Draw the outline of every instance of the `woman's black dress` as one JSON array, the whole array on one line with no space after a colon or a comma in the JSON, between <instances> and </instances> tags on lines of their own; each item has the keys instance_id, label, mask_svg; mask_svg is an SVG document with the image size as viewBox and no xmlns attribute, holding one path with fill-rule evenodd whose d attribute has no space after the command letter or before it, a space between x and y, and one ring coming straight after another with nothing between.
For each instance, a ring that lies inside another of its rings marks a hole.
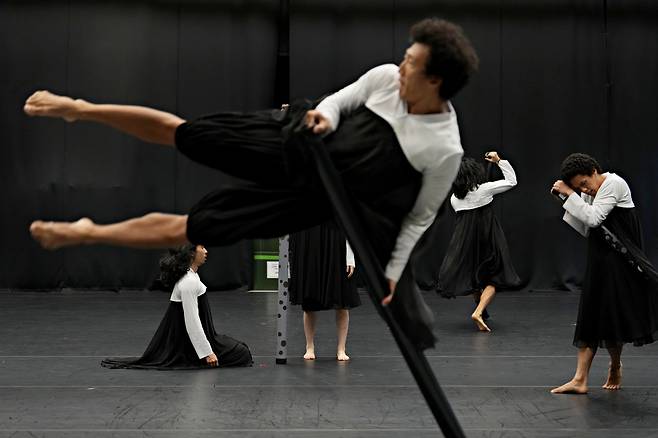
<instances>
[{"instance_id":1,"label":"woman's black dress","mask_svg":"<svg viewBox=\"0 0 658 438\"><path fill-rule=\"evenodd\" d=\"M447 252L440 269L437 287L437 292L447 298L466 295L481 291L488 285L492 285L499 289L511 288L519 286L520 280L513 266L504 232L497 219L491 203L481 207L457 212L455 229L449 244Z\"/></svg>"},{"instance_id":2,"label":"woman's black dress","mask_svg":"<svg viewBox=\"0 0 658 438\"><path fill-rule=\"evenodd\" d=\"M182 302L170 301L169 306L158 328L144 354L139 358L109 358L102 361L101 365L108 368L155 369L168 370L210 368L203 359L199 359L186 329ZM226 335L219 334L215 331L210 308L206 294L198 296L199 315L204 332L214 352L218 358L219 367L251 366L253 362L251 354L247 345Z\"/></svg>"},{"instance_id":3,"label":"woman's black dress","mask_svg":"<svg viewBox=\"0 0 658 438\"><path fill-rule=\"evenodd\" d=\"M320 225L290 235L290 257L291 277L289 283L290 300L292 304L301 304L303 311L316 311L334 309L349 309L361 305L354 276L348 278L346 270L346 237L334 222L326 222Z\"/></svg>"},{"instance_id":4,"label":"woman's black dress","mask_svg":"<svg viewBox=\"0 0 658 438\"><path fill-rule=\"evenodd\" d=\"M573 344L577 347L614 347L624 343L632 343L637 346L654 342L658 334L658 275L653 267L642 251L642 233L639 218L635 208L614 207L600 227L591 228L588 240L588 258Z\"/></svg>"}]
</instances>

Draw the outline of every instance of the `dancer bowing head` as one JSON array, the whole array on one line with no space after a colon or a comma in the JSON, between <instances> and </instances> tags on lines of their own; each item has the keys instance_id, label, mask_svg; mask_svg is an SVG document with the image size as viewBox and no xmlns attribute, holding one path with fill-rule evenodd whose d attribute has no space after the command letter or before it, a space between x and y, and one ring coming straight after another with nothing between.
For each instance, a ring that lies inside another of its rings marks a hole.
<instances>
[{"instance_id":1,"label":"dancer bowing head","mask_svg":"<svg viewBox=\"0 0 658 438\"><path fill-rule=\"evenodd\" d=\"M481 162L471 158L464 158L452 187L451 204L456 213L455 228L439 273L437 292L445 298L472 294L477 306L470 316L480 331L491 332L490 328L485 321L488 317L487 306L492 302L497 289L519 286L520 280L513 266L503 230L494 213L492 206L494 196L508 191L517 184L516 175L509 161L501 159L496 151L486 153L484 159L499 166L504 176L502 180L487 182L485 169Z\"/></svg>"},{"instance_id":2,"label":"dancer bowing head","mask_svg":"<svg viewBox=\"0 0 658 438\"><path fill-rule=\"evenodd\" d=\"M197 272L198 268L206 262L207 250L201 245L186 245L169 252L160 262L162 283L167 287L173 289L168 309L145 352L140 358L116 358L104 360L100 365L111 368L164 369L188 369L212 367L251 366L253 361L247 345L226 335L218 334L215 330L205 285L201 281Z\"/></svg>"},{"instance_id":3,"label":"dancer bowing head","mask_svg":"<svg viewBox=\"0 0 658 438\"><path fill-rule=\"evenodd\" d=\"M594 158L586 154L576 153L568 156L563 162L561 168L561 179L556 181L551 188L552 193L559 195L564 201L564 220L587 239L587 263L579 305L573 344L578 348L576 372L573 378L562 386L552 389L552 393L587 394L589 372L592 361L599 347L607 348L610 358L608 376L602 388L615 391L621 387L622 373L621 353L624 343L630 343L639 346L653 342L658 334L658 274L643 252L641 226L629 186L623 178L615 173L605 172Z\"/></svg>"}]
</instances>

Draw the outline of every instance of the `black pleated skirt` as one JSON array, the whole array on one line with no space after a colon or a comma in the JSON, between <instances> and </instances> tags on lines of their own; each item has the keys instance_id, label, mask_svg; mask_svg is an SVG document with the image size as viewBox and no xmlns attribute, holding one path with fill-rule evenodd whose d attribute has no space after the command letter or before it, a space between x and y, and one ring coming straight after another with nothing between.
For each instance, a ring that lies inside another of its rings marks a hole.
<instances>
[{"instance_id":1,"label":"black pleated skirt","mask_svg":"<svg viewBox=\"0 0 658 438\"><path fill-rule=\"evenodd\" d=\"M290 299L292 304L301 305L304 311L317 311L333 309L349 309L361 305L354 276L348 278L346 270L346 237L334 222L327 222L320 225L290 235L290 253L289 260L291 271L289 286Z\"/></svg>"},{"instance_id":2,"label":"black pleated skirt","mask_svg":"<svg viewBox=\"0 0 658 438\"><path fill-rule=\"evenodd\" d=\"M450 241L446 255L441 266L437 286L437 293L447 298L472 294L480 291L489 285L495 286L497 290L518 287L521 282L512 263L505 235L494 213L492 203L476 209L459 211L456 215L455 229Z\"/></svg>"},{"instance_id":3,"label":"black pleated skirt","mask_svg":"<svg viewBox=\"0 0 658 438\"><path fill-rule=\"evenodd\" d=\"M642 251L642 234L640 222L635 208L622 208L616 207L611 212L601 226L591 229L588 239L588 255L587 266L579 305L577 321L573 344L577 347L606 347L629 343L639 346L654 342L658 334L658 286L646 274L653 270ZM606 239L603 230L604 226L626 243L623 248L614 249ZM644 266L644 273L637 270L638 265Z\"/></svg>"},{"instance_id":4,"label":"black pleated skirt","mask_svg":"<svg viewBox=\"0 0 658 438\"><path fill-rule=\"evenodd\" d=\"M170 370L211 368L203 359L199 359L186 331L182 302L171 302L157 330L143 355L138 358L109 358L102 361L101 365L108 368L151 369ZM198 297L199 314L204 332L211 345L213 351L218 358L219 367L251 366L253 362L251 354L247 345L226 335L218 334L215 330L206 293Z\"/></svg>"}]
</instances>

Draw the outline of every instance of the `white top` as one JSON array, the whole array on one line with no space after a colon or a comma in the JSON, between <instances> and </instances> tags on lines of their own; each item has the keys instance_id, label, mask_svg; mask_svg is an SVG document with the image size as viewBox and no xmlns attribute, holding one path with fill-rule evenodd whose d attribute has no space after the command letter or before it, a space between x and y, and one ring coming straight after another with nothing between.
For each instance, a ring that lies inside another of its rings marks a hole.
<instances>
[{"instance_id":1,"label":"white top","mask_svg":"<svg viewBox=\"0 0 658 438\"><path fill-rule=\"evenodd\" d=\"M355 259L354 254L349 244L350 243L346 241L346 266L356 266L355 263Z\"/></svg>"},{"instance_id":2,"label":"white top","mask_svg":"<svg viewBox=\"0 0 658 438\"><path fill-rule=\"evenodd\" d=\"M571 194L562 206L566 211L564 215L563 220L584 236L588 236L590 228L597 227L603 222L614 207L629 208L634 207L630 189L626 181L619 176L613 173L604 173L605 179L594 197L588 195L583 193L579 196L575 193Z\"/></svg>"},{"instance_id":3,"label":"white top","mask_svg":"<svg viewBox=\"0 0 658 438\"><path fill-rule=\"evenodd\" d=\"M491 182L487 182L480 185L475 189L468 192L463 199L459 199L453 194L451 198L451 205L456 212L464 210L469 210L479 208L489 204L493 201L493 196L509 190L517 184L516 174L510 163L506 160L499 160L498 164L503 174L504 179Z\"/></svg>"},{"instance_id":4,"label":"white top","mask_svg":"<svg viewBox=\"0 0 658 438\"><path fill-rule=\"evenodd\" d=\"M190 269L175 285L170 300L174 302L182 302L186 329L191 342L194 347L199 359L204 358L213 353L211 346L205 335L200 319L198 305L198 297L202 295L206 292L206 287L201 281L198 274Z\"/></svg>"},{"instance_id":5,"label":"white top","mask_svg":"<svg viewBox=\"0 0 658 438\"><path fill-rule=\"evenodd\" d=\"M338 127L341 114L349 112L363 105L388 122L393 129L403 152L412 166L422 174L422 185L414 206L404 220L385 272L389 279L398 281L414 246L423 233L432 223L441 204L449 192L459 167L463 150L461 145L456 113L452 105L448 103L449 111L444 113L428 114L409 114L406 102L399 97L399 76L398 67L393 64L386 64L371 69L353 83L324 99L317 108L330 122L332 131Z\"/></svg>"}]
</instances>

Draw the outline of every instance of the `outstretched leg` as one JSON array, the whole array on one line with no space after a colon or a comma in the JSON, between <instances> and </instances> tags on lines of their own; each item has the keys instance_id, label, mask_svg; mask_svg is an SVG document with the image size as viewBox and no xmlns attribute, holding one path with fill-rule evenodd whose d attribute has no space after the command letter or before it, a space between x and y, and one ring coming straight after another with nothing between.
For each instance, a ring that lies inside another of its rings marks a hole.
<instances>
[{"instance_id":1,"label":"outstretched leg","mask_svg":"<svg viewBox=\"0 0 658 438\"><path fill-rule=\"evenodd\" d=\"M336 318L337 340L337 360L342 361L346 361L350 359L346 352L346 341L348 333L349 323L349 309L336 309Z\"/></svg>"},{"instance_id":2,"label":"outstretched leg","mask_svg":"<svg viewBox=\"0 0 658 438\"><path fill-rule=\"evenodd\" d=\"M479 330L482 331L490 332L491 330L484 321L483 317L483 313L494 298L496 291L494 285L489 285L482 291L479 302L471 317L478 327Z\"/></svg>"},{"instance_id":3,"label":"outstretched leg","mask_svg":"<svg viewBox=\"0 0 658 438\"><path fill-rule=\"evenodd\" d=\"M623 344L613 347L607 347L610 356L610 360L609 369L607 380L602 387L608 390L617 390L621 388L622 374L622 369L621 356Z\"/></svg>"},{"instance_id":4,"label":"outstretched leg","mask_svg":"<svg viewBox=\"0 0 658 438\"><path fill-rule=\"evenodd\" d=\"M169 113L141 106L102 104L95 104L79 99L75 100L69 97L56 95L44 90L33 93L27 100L24 106L25 113L31 116L36 116L60 118L70 122L77 120L91 121L107 125L125 133L132 135L146 142L174 146L176 128L185 121L177 116Z\"/></svg>"},{"instance_id":5,"label":"outstretched leg","mask_svg":"<svg viewBox=\"0 0 658 438\"><path fill-rule=\"evenodd\" d=\"M576 372L572 380L559 387L552 389L550 393L559 394L565 393L568 394L586 394L588 390L587 384L589 372L597 348L584 347L579 349L578 352L577 367Z\"/></svg>"},{"instance_id":6,"label":"outstretched leg","mask_svg":"<svg viewBox=\"0 0 658 438\"><path fill-rule=\"evenodd\" d=\"M309 360L313 360L316 358L314 350L314 337L317 317L316 312L304 311L303 319L304 323L304 330L306 341L306 351L304 355L304 359Z\"/></svg>"},{"instance_id":7,"label":"outstretched leg","mask_svg":"<svg viewBox=\"0 0 658 438\"><path fill-rule=\"evenodd\" d=\"M184 244L188 242L186 235L187 215L181 215L158 213L151 213L144 216L117 223L104 225L96 224L86 217L74 222L53 222L35 221L30 225L30 232L34 238L46 249L57 249L62 247L89 244L105 244L115 246L142 248L165 248Z\"/></svg>"}]
</instances>

